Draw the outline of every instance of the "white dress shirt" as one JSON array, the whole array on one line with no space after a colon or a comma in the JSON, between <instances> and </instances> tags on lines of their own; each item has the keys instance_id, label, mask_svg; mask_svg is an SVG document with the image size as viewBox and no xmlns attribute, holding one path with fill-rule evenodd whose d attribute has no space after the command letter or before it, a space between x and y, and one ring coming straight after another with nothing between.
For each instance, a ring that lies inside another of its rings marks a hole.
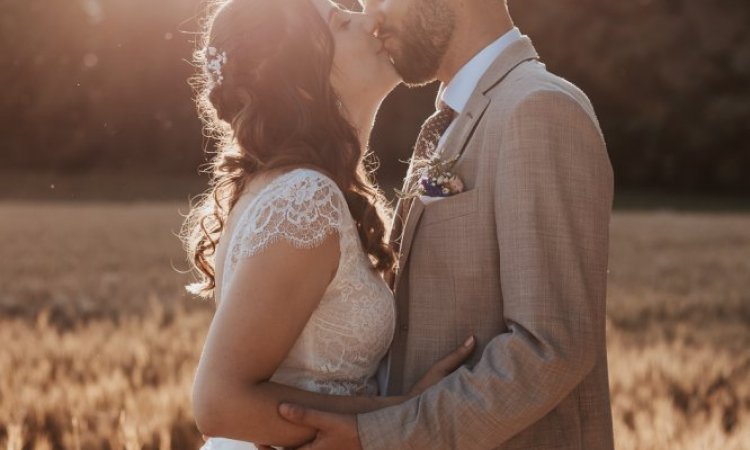
<instances>
[{"instance_id":1,"label":"white dress shirt","mask_svg":"<svg viewBox=\"0 0 750 450\"><path fill-rule=\"evenodd\" d=\"M515 27L486 47L478 53L456 73L452 80L448 83L439 95L439 100L445 103L459 115L463 110L480 80L492 64L503 51L514 42L522 38L519 28ZM439 149L454 127L455 120L442 136L438 144Z\"/></svg>"},{"instance_id":2,"label":"white dress shirt","mask_svg":"<svg viewBox=\"0 0 750 450\"><path fill-rule=\"evenodd\" d=\"M480 80L493 63L506 48L516 41L522 38L519 28L515 27L483 49L461 68L452 79L439 94L438 100L445 103L456 112L456 116L461 114ZM446 139L455 126L455 119L439 139L437 149L438 156L442 151ZM420 200L426 205L437 202L445 198L439 197L419 196Z\"/></svg>"}]
</instances>

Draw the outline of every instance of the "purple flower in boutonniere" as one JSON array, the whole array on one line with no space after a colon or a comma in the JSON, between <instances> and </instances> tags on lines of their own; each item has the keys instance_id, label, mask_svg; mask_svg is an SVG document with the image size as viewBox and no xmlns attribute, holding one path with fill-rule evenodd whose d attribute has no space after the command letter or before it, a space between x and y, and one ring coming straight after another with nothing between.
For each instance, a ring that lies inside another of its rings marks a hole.
<instances>
[{"instance_id":1,"label":"purple flower in boutonniere","mask_svg":"<svg viewBox=\"0 0 750 450\"><path fill-rule=\"evenodd\" d=\"M448 161L444 161L436 157L426 160L417 164L420 170L414 171L420 174L416 184L410 193L397 192L401 198L411 198L419 196L436 197L448 197L463 192L465 187L463 182L459 176L452 171L452 170L458 158L454 158Z\"/></svg>"},{"instance_id":2,"label":"purple flower in boutonniere","mask_svg":"<svg viewBox=\"0 0 750 450\"><path fill-rule=\"evenodd\" d=\"M460 178L450 172L445 172L445 173L429 176L424 174L420 179L420 185L417 191L420 191L420 195L431 197L445 197L457 194L462 192L464 188L463 183Z\"/></svg>"}]
</instances>

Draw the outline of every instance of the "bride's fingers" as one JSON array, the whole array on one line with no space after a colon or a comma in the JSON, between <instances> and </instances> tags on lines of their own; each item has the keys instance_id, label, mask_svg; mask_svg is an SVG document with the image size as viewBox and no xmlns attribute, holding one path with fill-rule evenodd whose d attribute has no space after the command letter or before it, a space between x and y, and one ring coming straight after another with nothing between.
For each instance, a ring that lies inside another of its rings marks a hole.
<instances>
[{"instance_id":1,"label":"bride's fingers","mask_svg":"<svg viewBox=\"0 0 750 450\"><path fill-rule=\"evenodd\" d=\"M472 353L476 344L476 339L474 336L470 336L462 345L452 352L436 363L435 367L445 374L449 374L458 368Z\"/></svg>"}]
</instances>

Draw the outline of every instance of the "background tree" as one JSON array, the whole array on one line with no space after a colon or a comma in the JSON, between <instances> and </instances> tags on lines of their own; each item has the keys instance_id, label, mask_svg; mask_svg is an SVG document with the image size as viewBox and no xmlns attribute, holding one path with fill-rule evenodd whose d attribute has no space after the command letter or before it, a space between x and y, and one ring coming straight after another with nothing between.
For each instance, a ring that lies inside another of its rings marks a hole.
<instances>
[{"instance_id":1,"label":"background tree","mask_svg":"<svg viewBox=\"0 0 750 450\"><path fill-rule=\"evenodd\" d=\"M200 17L207 3L200 0L74 0L63 2L36 0L3 0L0 4L0 81L4 87L0 97L2 170L53 170L61 172L131 171L193 175L204 159L204 142L186 81L194 71L189 62ZM618 0L511 0L511 9L521 29L533 39L549 69L580 85L593 101L600 118L620 186L727 192L750 191L750 125L750 4L745 0L644 0L625 2ZM418 90L399 89L384 105L372 146L382 161L380 176L392 179L400 176L406 167L398 162L408 157L420 123L433 108L435 85Z\"/></svg>"}]
</instances>

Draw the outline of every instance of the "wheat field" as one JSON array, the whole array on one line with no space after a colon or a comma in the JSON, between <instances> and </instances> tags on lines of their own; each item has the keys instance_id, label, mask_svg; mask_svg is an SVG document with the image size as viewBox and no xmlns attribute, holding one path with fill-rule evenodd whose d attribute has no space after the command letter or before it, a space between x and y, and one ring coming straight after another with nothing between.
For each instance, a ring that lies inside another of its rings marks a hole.
<instances>
[{"instance_id":1,"label":"wheat field","mask_svg":"<svg viewBox=\"0 0 750 450\"><path fill-rule=\"evenodd\" d=\"M184 296L182 286L189 278L178 271L187 268L176 234L186 207L177 203L0 203L0 235L3 239L0 267L0 450L197 449L202 442L191 418L189 388L212 312L212 304ZM703 449L750 450L750 214L710 214L659 212L618 212L613 216L608 304L608 334L610 377L617 449Z\"/></svg>"}]
</instances>

